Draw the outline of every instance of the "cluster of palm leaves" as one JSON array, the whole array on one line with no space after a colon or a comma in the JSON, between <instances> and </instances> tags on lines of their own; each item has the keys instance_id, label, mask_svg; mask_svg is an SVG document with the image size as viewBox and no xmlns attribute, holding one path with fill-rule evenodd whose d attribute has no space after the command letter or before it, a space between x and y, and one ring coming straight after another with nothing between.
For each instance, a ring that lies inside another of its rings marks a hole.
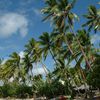
<instances>
[{"instance_id":1,"label":"cluster of palm leaves","mask_svg":"<svg viewBox=\"0 0 100 100\"><path fill-rule=\"evenodd\" d=\"M51 33L45 32L40 36L38 40L36 40L33 38L25 45L25 49L23 57L21 58L19 54L15 52L10 55L9 59L4 62L3 64L1 60L0 61L0 78L6 82L10 81L11 78L13 78L13 81L18 81L19 83L23 82L27 84L29 82L33 87L34 92L39 94L48 96L48 94L50 94L54 96L54 94L57 95L64 94L73 95L73 87L77 87L83 84L87 84L87 78L88 74L93 72L94 71L95 63L94 63L97 57L96 54L99 56L99 50L93 47L93 44L91 44L90 31L88 31L84 29L79 30L78 29L76 33L74 30L74 21L75 19L79 19L77 15L76 14L72 12L72 7L73 9L76 0L73 0L69 2L68 0L45 0L46 6L41 12L45 14L45 18L42 20L44 21L48 20L53 24L54 28L52 32ZM88 26L90 30L94 28L95 32L100 31L100 14L98 10L93 6L90 6L89 9L88 14L84 16L87 18L87 22L82 26ZM33 64L38 68L37 64L41 64L44 70L45 74L45 79L42 79L41 75L35 76L33 72L34 69ZM52 73L50 69L46 67L45 62L49 56L51 56L53 60L53 62L49 62L53 64L54 70L53 69ZM58 87L56 88L54 90L54 87Z\"/></svg>"}]
</instances>

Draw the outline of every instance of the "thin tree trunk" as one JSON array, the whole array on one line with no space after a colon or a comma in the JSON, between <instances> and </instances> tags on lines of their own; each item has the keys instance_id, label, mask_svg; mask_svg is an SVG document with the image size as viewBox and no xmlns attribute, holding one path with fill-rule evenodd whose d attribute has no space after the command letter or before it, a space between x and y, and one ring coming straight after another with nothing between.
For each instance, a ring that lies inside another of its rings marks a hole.
<instances>
[{"instance_id":1,"label":"thin tree trunk","mask_svg":"<svg viewBox=\"0 0 100 100\"><path fill-rule=\"evenodd\" d=\"M72 49L71 48L70 44L68 42L64 32L62 31L64 30L60 30L60 33L64 33L64 40L66 44L68 47L68 48L72 55L75 59L76 63L78 62L74 55L74 53ZM80 67L80 71L82 76L84 80L86 80L85 76L82 71ZM70 29L71 27L69 23ZM65 15L64 18L65 20Z\"/></svg>"},{"instance_id":2,"label":"thin tree trunk","mask_svg":"<svg viewBox=\"0 0 100 100\"><path fill-rule=\"evenodd\" d=\"M66 36L64 36L64 38L65 42L68 47L68 48L72 55L74 55L74 54L70 46L70 45L67 40Z\"/></svg>"},{"instance_id":3,"label":"thin tree trunk","mask_svg":"<svg viewBox=\"0 0 100 100\"><path fill-rule=\"evenodd\" d=\"M84 58L87 64L88 68L92 71L93 71L87 57L81 44L79 40L75 34L75 32L73 30L71 25L69 23L70 29L72 33L76 39L78 43L83 56L84 56Z\"/></svg>"},{"instance_id":4,"label":"thin tree trunk","mask_svg":"<svg viewBox=\"0 0 100 100\"><path fill-rule=\"evenodd\" d=\"M76 63L78 62L74 55L74 53L70 46L70 44L68 42L66 37L64 36L66 44L68 47L68 48L70 51L72 55L75 59ZM82 74L83 79L86 79L85 76L82 71L80 67L81 76Z\"/></svg>"},{"instance_id":5,"label":"thin tree trunk","mask_svg":"<svg viewBox=\"0 0 100 100\"><path fill-rule=\"evenodd\" d=\"M74 57L74 53L69 44L65 35L64 38L65 42L68 47L68 48L70 51L72 55L75 59L76 63L78 62L76 58ZM80 69L80 72L84 82L86 82L86 79L84 74L81 68L81 65L79 69ZM87 91L85 87L85 89L86 93ZM85 84L83 85L86 87ZM79 94L81 93L79 92L78 90Z\"/></svg>"},{"instance_id":6,"label":"thin tree trunk","mask_svg":"<svg viewBox=\"0 0 100 100\"><path fill-rule=\"evenodd\" d=\"M55 57L52 52L50 48L49 50L51 55L57 66L57 62L55 58Z\"/></svg>"}]
</instances>

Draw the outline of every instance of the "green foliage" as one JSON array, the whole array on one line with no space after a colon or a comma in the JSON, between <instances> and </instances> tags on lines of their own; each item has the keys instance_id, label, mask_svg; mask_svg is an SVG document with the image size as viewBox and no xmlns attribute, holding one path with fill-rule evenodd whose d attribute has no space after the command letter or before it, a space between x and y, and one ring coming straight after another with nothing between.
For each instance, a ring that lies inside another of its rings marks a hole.
<instances>
[{"instance_id":1,"label":"green foliage","mask_svg":"<svg viewBox=\"0 0 100 100\"><path fill-rule=\"evenodd\" d=\"M76 18L78 18L76 14L72 13L71 10L72 9L74 5L76 0L72 0L71 2L68 0L49 0L51 1L47 0L45 1L47 2L45 2L47 6L43 9L42 8L42 12L47 16L42 20L44 21L45 20L52 19L53 23L55 26L56 27L63 30L65 27L67 23L66 22L70 23L70 25L73 25L73 20ZM66 20L67 18L67 22Z\"/></svg>"},{"instance_id":2,"label":"green foliage","mask_svg":"<svg viewBox=\"0 0 100 100\"><path fill-rule=\"evenodd\" d=\"M16 95L20 98L24 98L31 97L33 94L32 89L33 88L24 84L21 85L20 84L16 91Z\"/></svg>"},{"instance_id":3,"label":"green foliage","mask_svg":"<svg viewBox=\"0 0 100 100\"><path fill-rule=\"evenodd\" d=\"M0 59L0 79L4 81L4 85L0 87L0 96L4 97L8 97L8 96L12 97L25 98L29 95L31 97L34 93L38 96L42 96L44 95L49 98L50 98L61 95L70 95L73 97L75 92L73 87L77 87L87 82L91 86L96 88L100 88L100 57L97 53L97 49L92 46L90 38L90 33L85 30L88 28L89 31L93 29L96 31L100 31L100 11L99 11L93 6L89 6L88 10L88 14L84 15L87 19L87 22L82 26L87 26L86 28L86 29L80 29L75 32L74 31L74 20L79 18L76 14L72 12L72 10L76 1L77 0L45 0L45 2L47 6L41 11L45 14L45 18L42 20L48 20L52 21L53 25L53 30L51 33L45 32L44 31L42 35L40 35L38 40L31 38L27 44L25 46L24 55L22 59L19 54L15 52L14 52L10 55L8 60L4 62ZM37 65L38 63L42 66L45 72L46 76L43 80L42 75L38 75L34 76L33 69L34 71L33 64ZM48 71L45 65L45 61L50 55L54 61L54 65L53 64L54 69L52 72ZM10 84L9 80L13 77L13 81ZM26 83L28 83L32 85L32 87L27 86ZM71 64L73 64L73 69L71 65ZM89 70L92 68L94 70ZM73 63L74 60L74 65Z\"/></svg>"},{"instance_id":4,"label":"green foliage","mask_svg":"<svg viewBox=\"0 0 100 100\"><path fill-rule=\"evenodd\" d=\"M88 10L88 14L84 15L85 18L87 18L87 22L84 24L82 25L84 26L88 26L89 27L88 30L91 31L93 29L96 33L96 31L100 31L100 12L99 14L100 11L96 9L96 7L92 5L90 6L89 6Z\"/></svg>"},{"instance_id":5,"label":"green foliage","mask_svg":"<svg viewBox=\"0 0 100 100\"><path fill-rule=\"evenodd\" d=\"M93 65L93 72L90 73L90 71L87 77L87 81L89 85L93 86L95 88L99 88L100 90L100 55L97 55L97 59L96 57L94 64Z\"/></svg>"},{"instance_id":6,"label":"green foliage","mask_svg":"<svg viewBox=\"0 0 100 100\"><path fill-rule=\"evenodd\" d=\"M13 83L4 84L4 85L0 87L0 96L5 98L6 97L14 97L21 98L25 98L29 96L32 96L33 92L32 94L32 90L31 87L28 86L24 84L21 85L17 83L13 82Z\"/></svg>"}]
</instances>

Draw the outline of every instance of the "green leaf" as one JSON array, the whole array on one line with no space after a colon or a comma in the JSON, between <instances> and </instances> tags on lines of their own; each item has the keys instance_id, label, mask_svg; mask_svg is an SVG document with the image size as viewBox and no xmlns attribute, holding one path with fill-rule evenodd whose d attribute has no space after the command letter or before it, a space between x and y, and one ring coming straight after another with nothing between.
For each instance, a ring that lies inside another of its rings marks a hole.
<instances>
[{"instance_id":1,"label":"green leaf","mask_svg":"<svg viewBox=\"0 0 100 100\"><path fill-rule=\"evenodd\" d=\"M91 5L90 7L89 5L89 10L92 15L96 15L97 13L96 7Z\"/></svg>"}]
</instances>

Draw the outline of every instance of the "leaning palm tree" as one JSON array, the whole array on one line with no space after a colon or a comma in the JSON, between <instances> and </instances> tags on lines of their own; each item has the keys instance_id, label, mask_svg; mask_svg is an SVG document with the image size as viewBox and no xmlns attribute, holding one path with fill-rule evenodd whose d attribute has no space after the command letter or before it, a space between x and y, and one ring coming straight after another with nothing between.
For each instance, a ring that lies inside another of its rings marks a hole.
<instances>
[{"instance_id":1,"label":"leaning palm tree","mask_svg":"<svg viewBox=\"0 0 100 100\"><path fill-rule=\"evenodd\" d=\"M21 67L20 69L21 65L20 67L20 58L19 54L18 54L15 52L11 54L10 57L11 62L12 60L12 65L15 66L16 69L14 70L18 70L17 74L18 74L17 78L19 78L21 74L20 71Z\"/></svg>"},{"instance_id":2,"label":"leaning palm tree","mask_svg":"<svg viewBox=\"0 0 100 100\"><path fill-rule=\"evenodd\" d=\"M64 40L66 43L69 49L73 56L74 54L74 53L71 48L66 37L65 37L65 33L66 29L68 29L69 28L68 23L71 23L71 26L73 24L73 20L76 18L78 18L76 14L72 13L71 10L73 7L76 0L71 1L73 2L68 2L68 0L63 0L59 1L55 0L46 0L47 8L46 6L43 10L42 8L42 12L47 16L42 20L46 20L50 19L53 23L55 27L55 30L59 30L62 35L63 33L64 37L63 35ZM66 20L67 18L67 22Z\"/></svg>"},{"instance_id":3,"label":"leaning palm tree","mask_svg":"<svg viewBox=\"0 0 100 100\"><path fill-rule=\"evenodd\" d=\"M12 76L13 78L13 80L18 80L19 81L21 75L21 71L20 60L20 56L15 52L11 54L9 59L1 66L4 66L0 69L3 70L1 72L1 76L4 77L6 77L4 78L9 80Z\"/></svg>"},{"instance_id":4,"label":"leaning palm tree","mask_svg":"<svg viewBox=\"0 0 100 100\"><path fill-rule=\"evenodd\" d=\"M68 3L68 0L64 0L60 1L56 0L50 0L52 1L47 0L46 3L48 4L47 7L46 7L41 11L44 12L45 15L47 15L44 20L49 19L50 19L54 22L53 23L56 27L56 29L55 30L59 32L61 34L63 34L63 38L67 46L76 62L79 67L78 68L80 69L80 73L81 73L84 80L85 82L86 80L85 75L84 75L82 70L80 66L82 65L78 62L81 62L82 61L80 60L84 58L86 62L87 67L92 70L91 67L89 60L86 54L85 53L84 48L81 43L75 32L73 30L73 21L75 17L77 17L76 15L71 12L71 8L72 8L75 1L73 0L73 2L72 3ZM67 34L66 29L68 28L70 29L70 33L72 33L74 37L77 42L76 43L75 41L76 45L73 45L76 47L78 43L78 49L75 49L80 51L78 52L82 54L82 56L79 61L77 60L76 55L77 55L76 51L73 50L76 50L72 48L71 44L68 40L68 37L66 37L66 32ZM62 5L65 4L65 6ZM67 11L66 9L67 7Z\"/></svg>"},{"instance_id":5,"label":"leaning palm tree","mask_svg":"<svg viewBox=\"0 0 100 100\"><path fill-rule=\"evenodd\" d=\"M40 63L41 64L47 77L48 76L48 70L45 64L43 63L43 61L42 61L42 53L44 53L42 52L42 48L41 47L42 47L42 45L40 45L40 41L36 41L34 38L31 39L28 44L25 46L26 48L25 51L29 59L30 59L29 61L32 65L33 63L37 64L37 63ZM36 84L34 83L34 77L33 77L33 86L35 86L36 88L39 88L39 86L36 86ZM39 76L39 79L41 80L41 77ZM31 69L32 70L32 69L34 70L33 68ZM29 67L28 65L27 67ZM50 80L48 81L49 82ZM32 67L34 67L32 66Z\"/></svg>"},{"instance_id":6,"label":"leaning palm tree","mask_svg":"<svg viewBox=\"0 0 100 100\"><path fill-rule=\"evenodd\" d=\"M56 0L46 0L47 7L45 7L42 11L46 16L47 17L43 20L50 19L51 19L59 32L64 34L64 39L69 49L73 56L74 56L74 53L72 49L71 48L71 47L68 42L66 36L65 38L65 33L67 26L69 27L71 32L74 36L76 39L78 46L79 44L80 50L82 52L82 56L83 55L85 60L86 60L87 65L91 70L91 67L87 57L80 42L75 33L73 30L73 22L74 18L77 18L77 15L73 13L72 13L71 9L73 8L75 1L76 0L71 1L73 2L68 2L68 0L64 0L60 1Z\"/></svg>"},{"instance_id":7,"label":"leaning palm tree","mask_svg":"<svg viewBox=\"0 0 100 100\"><path fill-rule=\"evenodd\" d=\"M93 28L95 32L98 31L100 31L100 10L98 9L97 11L96 7L91 5L90 7L89 5L88 12L85 16L84 14L84 17L87 18L87 22L84 24L82 25L84 26L88 26L89 28L88 29L89 31Z\"/></svg>"},{"instance_id":8,"label":"leaning palm tree","mask_svg":"<svg viewBox=\"0 0 100 100\"><path fill-rule=\"evenodd\" d=\"M33 38L32 38L26 46L25 45L26 49L25 51L27 54L28 58L29 58L31 63L36 63L40 62L43 66L41 67L43 67L46 74L47 74L47 69L45 65L45 63L44 65L41 59L42 59L42 51L40 47L39 48L40 44L40 43Z\"/></svg>"}]
</instances>

